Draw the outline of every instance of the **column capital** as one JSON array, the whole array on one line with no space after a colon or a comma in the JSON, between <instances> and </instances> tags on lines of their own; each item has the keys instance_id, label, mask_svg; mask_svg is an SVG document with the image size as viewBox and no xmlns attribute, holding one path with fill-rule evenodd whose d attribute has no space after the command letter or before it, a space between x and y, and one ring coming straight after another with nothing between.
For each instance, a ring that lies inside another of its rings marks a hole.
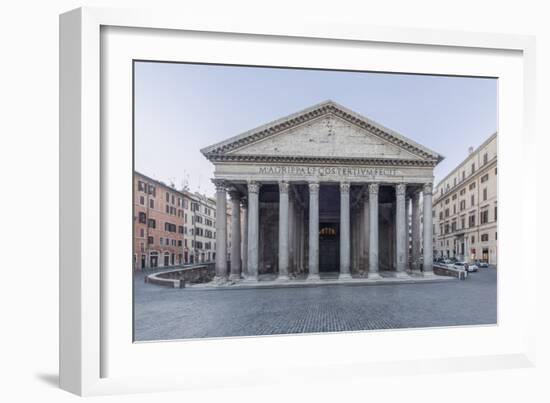
<instances>
[{"instance_id":1,"label":"column capital","mask_svg":"<svg viewBox=\"0 0 550 403\"><path fill-rule=\"evenodd\" d=\"M285 181L280 181L278 184L279 188L279 192L282 193L288 193L289 189L289 183Z\"/></svg>"},{"instance_id":2,"label":"column capital","mask_svg":"<svg viewBox=\"0 0 550 403\"><path fill-rule=\"evenodd\" d=\"M406 184L402 183L397 183L395 187L397 197L398 196L404 196L406 192Z\"/></svg>"},{"instance_id":3,"label":"column capital","mask_svg":"<svg viewBox=\"0 0 550 403\"><path fill-rule=\"evenodd\" d=\"M254 181L249 181L247 184L249 194L250 193L259 193L260 188L260 184L258 182Z\"/></svg>"},{"instance_id":4,"label":"column capital","mask_svg":"<svg viewBox=\"0 0 550 403\"><path fill-rule=\"evenodd\" d=\"M431 195L433 190L433 184L431 183L427 183L423 184L423 193L427 195Z\"/></svg>"},{"instance_id":5,"label":"column capital","mask_svg":"<svg viewBox=\"0 0 550 403\"><path fill-rule=\"evenodd\" d=\"M309 184L308 182L309 191L312 193L317 193L319 190L320 184L317 182L310 182Z\"/></svg>"},{"instance_id":6,"label":"column capital","mask_svg":"<svg viewBox=\"0 0 550 403\"><path fill-rule=\"evenodd\" d=\"M211 180L212 182L215 186L217 192L223 192L227 191L228 186L227 182L223 179L218 179L216 178Z\"/></svg>"},{"instance_id":7,"label":"column capital","mask_svg":"<svg viewBox=\"0 0 550 403\"><path fill-rule=\"evenodd\" d=\"M350 183L348 182L340 182L340 192L347 193L350 191Z\"/></svg>"},{"instance_id":8,"label":"column capital","mask_svg":"<svg viewBox=\"0 0 550 403\"><path fill-rule=\"evenodd\" d=\"M377 195L379 191L379 184L377 183L371 183L368 185L369 193L369 194L373 194Z\"/></svg>"}]
</instances>

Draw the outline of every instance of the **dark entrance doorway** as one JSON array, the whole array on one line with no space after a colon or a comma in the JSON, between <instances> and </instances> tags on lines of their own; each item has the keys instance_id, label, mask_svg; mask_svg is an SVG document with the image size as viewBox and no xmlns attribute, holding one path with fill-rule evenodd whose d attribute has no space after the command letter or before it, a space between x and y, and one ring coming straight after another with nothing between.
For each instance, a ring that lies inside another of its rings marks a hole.
<instances>
[{"instance_id":1,"label":"dark entrance doorway","mask_svg":"<svg viewBox=\"0 0 550 403\"><path fill-rule=\"evenodd\" d=\"M319 272L335 272L339 271L339 223L320 223L319 240Z\"/></svg>"}]
</instances>

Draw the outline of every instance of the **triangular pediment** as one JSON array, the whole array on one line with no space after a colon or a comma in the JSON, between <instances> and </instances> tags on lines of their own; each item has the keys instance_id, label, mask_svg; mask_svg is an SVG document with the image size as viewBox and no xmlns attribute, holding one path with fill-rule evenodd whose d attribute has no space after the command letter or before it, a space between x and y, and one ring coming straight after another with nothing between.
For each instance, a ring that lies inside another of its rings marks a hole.
<instances>
[{"instance_id":1,"label":"triangular pediment","mask_svg":"<svg viewBox=\"0 0 550 403\"><path fill-rule=\"evenodd\" d=\"M391 160L395 162L424 163L435 165L442 159L440 155L401 135L347 109L331 101L327 101L298 113L265 125L201 150L205 156L211 160L233 160L275 158L314 158L368 160Z\"/></svg>"}]
</instances>

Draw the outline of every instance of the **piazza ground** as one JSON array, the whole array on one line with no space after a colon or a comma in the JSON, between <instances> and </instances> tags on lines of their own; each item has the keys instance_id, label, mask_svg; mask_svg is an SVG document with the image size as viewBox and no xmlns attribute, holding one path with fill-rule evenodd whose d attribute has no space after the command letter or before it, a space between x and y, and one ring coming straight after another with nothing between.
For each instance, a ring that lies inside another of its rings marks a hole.
<instances>
[{"instance_id":1,"label":"piazza ground","mask_svg":"<svg viewBox=\"0 0 550 403\"><path fill-rule=\"evenodd\" d=\"M307 333L447 326L495 324L497 320L497 270L492 268L485 268L476 273L471 273L466 281L457 280L438 283L377 285L329 285L289 288L209 290L173 289L144 283L143 274L137 272L134 283L134 297L135 341L143 341L197 338Z\"/></svg>"}]
</instances>

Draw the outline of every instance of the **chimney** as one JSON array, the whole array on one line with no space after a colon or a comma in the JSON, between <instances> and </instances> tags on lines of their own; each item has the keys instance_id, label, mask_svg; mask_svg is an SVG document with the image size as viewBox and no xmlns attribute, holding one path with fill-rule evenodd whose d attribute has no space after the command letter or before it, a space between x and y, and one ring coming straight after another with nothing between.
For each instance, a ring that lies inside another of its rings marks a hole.
<instances>
[{"instance_id":1,"label":"chimney","mask_svg":"<svg viewBox=\"0 0 550 403\"><path fill-rule=\"evenodd\" d=\"M471 145L468 149L468 154L472 154L474 150L474 149Z\"/></svg>"}]
</instances>

